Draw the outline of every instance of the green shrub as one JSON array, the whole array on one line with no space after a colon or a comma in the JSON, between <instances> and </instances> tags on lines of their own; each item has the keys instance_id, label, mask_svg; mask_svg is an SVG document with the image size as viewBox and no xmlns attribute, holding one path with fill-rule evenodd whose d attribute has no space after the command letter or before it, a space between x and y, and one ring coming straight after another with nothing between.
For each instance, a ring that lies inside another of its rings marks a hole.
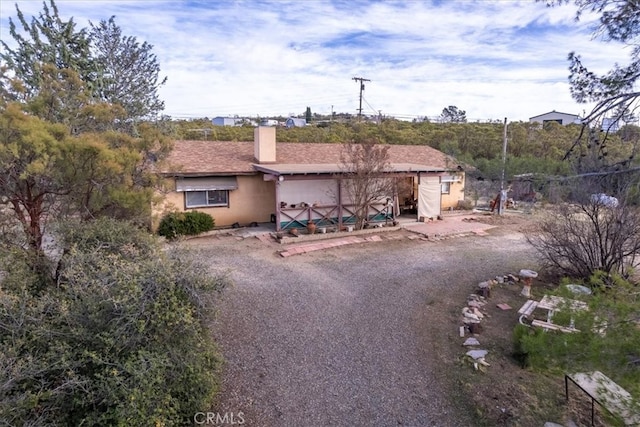
<instances>
[{"instance_id":1,"label":"green shrub","mask_svg":"<svg viewBox=\"0 0 640 427\"><path fill-rule=\"evenodd\" d=\"M513 351L512 356L523 368L528 366L528 352L524 349L523 344L523 340L524 336L530 333L530 328L522 324L518 323L515 327L512 334L513 342Z\"/></svg>"},{"instance_id":2,"label":"green shrub","mask_svg":"<svg viewBox=\"0 0 640 427\"><path fill-rule=\"evenodd\" d=\"M525 367L536 370L556 373L600 370L610 377L633 395L640 395L640 320L637 315L640 311L640 287L615 275L605 275L598 273L590 277L589 283L595 291L590 296L581 296L571 293L562 285L554 294L567 298L584 300L588 305L588 310L575 311L571 314L566 307L556 311L552 319L553 323L566 326L573 320L579 332L565 333L558 331L544 331L540 328L531 328L518 324L513 332L514 356Z\"/></svg>"},{"instance_id":3,"label":"green shrub","mask_svg":"<svg viewBox=\"0 0 640 427\"><path fill-rule=\"evenodd\" d=\"M217 388L220 360L215 346L205 325L213 291L222 287L226 279L212 277L207 268L190 254L177 248L165 252L154 237L129 225L106 219L89 224L66 227L57 239L65 247L58 272L57 283L36 294L30 291L31 274L28 269L14 268L3 277L0 289L0 392L0 418L8 425L42 425L59 426L74 425L179 426L192 424L193 414L210 406Z\"/></svg>"},{"instance_id":4,"label":"green shrub","mask_svg":"<svg viewBox=\"0 0 640 427\"><path fill-rule=\"evenodd\" d=\"M185 212L184 216L185 234L188 235L196 235L213 229L215 224L213 218L208 214L196 211Z\"/></svg>"},{"instance_id":5,"label":"green shrub","mask_svg":"<svg viewBox=\"0 0 640 427\"><path fill-rule=\"evenodd\" d=\"M213 229L215 225L214 219L208 214L196 211L191 211L187 212L173 212L169 213L162 218L158 230L158 234L169 239L174 239L180 236L189 235L196 235Z\"/></svg>"},{"instance_id":6,"label":"green shrub","mask_svg":"<svg viewBox=\"0 0 640 427\"><path fill-rule=\"evenodd\" d=\"M183 213L176 212L172 212L167 214L162 218L157 231L160 236L164 236L168 239L174 239L180 235L184 235L183 224Z\"/></svg>"}]
</instances>

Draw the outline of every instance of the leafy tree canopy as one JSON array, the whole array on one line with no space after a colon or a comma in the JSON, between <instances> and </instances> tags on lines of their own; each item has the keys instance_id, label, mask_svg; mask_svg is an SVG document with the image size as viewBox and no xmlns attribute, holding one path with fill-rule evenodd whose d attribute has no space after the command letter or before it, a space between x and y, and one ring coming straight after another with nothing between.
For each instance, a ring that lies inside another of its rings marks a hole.
<instances>
[{"instance_id":1,"label":"leafy tree canopy","mask_svg":"<svg viewBox=\"0 0 640 427\"><path fill-rule=\"evenodd\" d=\"M135 134L135 124L141 120L153 118L164 109L164 103L159 99L158 90L167 80L159 78L160 68L156 57L152 52L152 46L145 42L141 44L133 36L124 36L112 17L88 28L78 29L73 19L66 20L62 19L54 0L49 0L49 4L43 1L43 12L29 21L16 5L17 23L10 18L10 34L16 45L13 49L4 39L0 41L4 51L0 56L5 68L2 76L2 93L14 101L29 102L51 90L47 75L53 74L47 67L53 67L61 72L71 70L77 74L87 95L86 102L105 103L120 107L124 112L112 124L119 130ZM40 116L50 121L58 116L73 115L78 106L73 103L58 102L49 107L48 115ZM79 89L75 87L71 93L76 94Z\"/></svg>"},{"instance_id":2,"label":"leafy tree canopy","mask_svg":"<svg viewBox=\"0 0 640 427\"><path fill-rule=\"evenodd\" d=\"M24 85L27 96L37 94L42 84L41 74L44 64L51 64L60 69L74 69L85 82L90 83L96 79L98 69L91 54L90 39L87 29L77 29L72 17L67 22L61 18L56 4L51 0L49 6L43 1L43 10L38 17L32 17L30 22L16 5L18 25L10 17L9 22L9 33L18 46L13 50L5 41L0 40L5 53L0 53L0 58L5 61L7 66Z\"/></svg>"},{"instance_id":3,"label":"leafy tree canopy","mask_svg":"<svg viewBox=\"0 0 640 427\"><path fill-rule=\"evenodd\" d=\"M109 103L120 105L124 108L127 117L131 120L135 119L153 117L164 109L164 102L159 99L158 89L166 83L166 78L159 79L160 67L156 57L152 52L152 46L144 41L141 45L134 36L123 36L121 28L116 25L114 15L108 20L102 20L97 25L91 24L91 36L95 59L101 72L99 83L96 88L100 99Z\"/></svg>"},{"instance_id":4,"label":"leafy tree canopy","mask_svg":"<svg viewBox=\"0 0 640 427\"><path fill-rule=\"evenodd\" d=\"M159 67L149 45L123 35L112 18L88 29L78 29L73 19L66 21L61 18L55 1L43 4L43 12L29 21L17 7L17 22L22 30L11 19L10 32L15 41L15 48L11 48L2 40L4 52L0 54L0 170L0 200L10 208L0 211L0 219L13 243L41 255L48 219L73 216L88 220L103 216L132 220L140 224L148 224L155 176L153 167L168 154L171 145L162 128L140 120L162 110L163 104L157 97ZM17 228L25 233L22 239L14 239Z\"/></svg>"},{"instance_id":5,"label":"leafy tree canopy","mask_svg":"<svg viewBox=\"0 0 640 427\"><path fill-rule=\"evenodd\" d=\"M460 110L455 106L450 106L445 108L444 108L442 112L440 117L443 122L464 123L467 121L466 115L466 111Z\"/></svg>"},{"instance_id":6,"label":"leafy tree canopy","mask_svg":"<svg viewBox=\"0 0 640 427\"><path fill-rule=\"evenodd\" d=\"M88 220L103 216L132 220L146 225L150 217L150 209L156 176L153 172L154 163L167 154L171 146L169 140L163 136L157 128L144 124L139 127L140 136L136 138L114 131L88 132L72 136L64 125L46 121L24 111L19 104L11 103L0 114L0 198L10 208L1 211L0 216L8 225L11 218L19 224L24 234L25 242L21 243L12 238L12 242L39 253L43 250L43 241L49 219L73 216Z\"/></svg>"}]
</instances>

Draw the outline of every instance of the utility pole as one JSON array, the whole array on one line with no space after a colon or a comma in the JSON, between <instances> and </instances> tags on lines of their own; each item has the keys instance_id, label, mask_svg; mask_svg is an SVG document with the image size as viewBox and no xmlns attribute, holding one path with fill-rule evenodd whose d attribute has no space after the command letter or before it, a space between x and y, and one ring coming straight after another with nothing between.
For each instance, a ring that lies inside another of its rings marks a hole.
<instances>
[{"instance_id":1,"label":"utility pole","mask_svg":"<svg viewBox=\"0 0 640 427\"><path fill-rule=\"evenodd\" d=\"M507 192L504 187L505 175L506 162L507 146L507 119L506 116L504 120L503 139L502 162L501 182L499 199L498 214L500 215L504 214L504 212L506 205Z\"/></svg>"},{"instance_id":2,"label":"utility pole","mask_svg":"<svg viewBox=\"0 0 640 427\"><path fill-rule=\"evenodd\" d=\"M362 114L362 104L363 92L365 88L364 81L370 82L371 80L360 77L353 77L352 80L360 82L359 108L358 111L358 118L360 121Z\"/></svg>"}]
</instances>

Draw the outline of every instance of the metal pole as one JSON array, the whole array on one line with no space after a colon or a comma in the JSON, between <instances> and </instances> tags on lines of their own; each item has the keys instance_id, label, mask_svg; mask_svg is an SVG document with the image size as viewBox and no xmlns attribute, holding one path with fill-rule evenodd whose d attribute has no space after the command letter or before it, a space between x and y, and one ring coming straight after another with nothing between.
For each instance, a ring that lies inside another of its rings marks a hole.
<instances>
[{"instance_id":1,"label":"metal pole","mask_svg":"<svg viewBox=\"0 0 640 427\"><path fill-rule=\"evenodd\" d=\"M502 163L501 179L500 190L499 204L498 209L498 214L503 215L506 204L506 199L507 193L504 188L505 173L506 161L507 139L507 118L505 117L504 121L503 140Z\"/></svg>"}]
</instances>

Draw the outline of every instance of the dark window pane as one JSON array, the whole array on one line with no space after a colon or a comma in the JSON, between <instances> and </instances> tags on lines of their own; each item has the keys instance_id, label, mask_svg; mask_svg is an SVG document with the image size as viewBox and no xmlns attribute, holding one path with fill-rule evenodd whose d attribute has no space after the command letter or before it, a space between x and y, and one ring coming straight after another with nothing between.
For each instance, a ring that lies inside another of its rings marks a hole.
<instances>
[{"instance_id":1,"label":"dark window pane","mask_svg":"<svg viewBox=\"0 0 640 427\"><path fill-rule=\"evenodd\" d=\"M207 192L208 194L208 204L211 205L227 205L227 197L228 191L226 190L211 190Z\"/></svg>"},{"instance_id":2,"label":"dark window pane","mask_svg":"<svg viewBox=\"0 0 640 427\"><path fill-rule=\"evenodd\" d=\"M207 204L207 200L206 191L191 191L185 193L186 197L186 207L204 206Z\"/></svg>"}]
</instances>

